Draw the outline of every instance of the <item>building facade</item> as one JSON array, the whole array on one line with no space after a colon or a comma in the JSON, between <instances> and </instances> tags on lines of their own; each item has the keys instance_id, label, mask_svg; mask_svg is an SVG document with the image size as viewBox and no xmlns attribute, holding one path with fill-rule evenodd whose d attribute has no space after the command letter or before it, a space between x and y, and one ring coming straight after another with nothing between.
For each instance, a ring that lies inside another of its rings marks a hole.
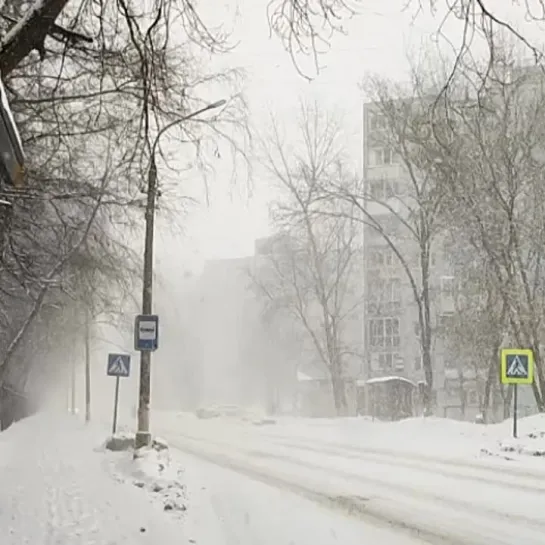
<instances>
[{"instance_id":1,"label":"building facade","mask_svg":"<svg viewBox=\"0 0 545 545\"><path fill-rule=\"evenodd\" d=\"M363 126L363 178L366 212L374 221L367 221L363 227L364 249L364 280L366 292L364 311L365 345L365 380L393 376L407 378L416 384L424 382L420 343L420 329L417 304L414 291L422 289L422 275L420 267L420 243L402 222L410 221L412 182L401 160L389 145L384 135L388 124L376 105L369 103L364 105ZM454 299L454 280L447 260L443 257L442 241L436 236L431 247L429 280L432 311L432 320L435 325L448 320L455 310ZM436 403L439 415L448 402L445 391L445 363L448 358L436 338L432 347L434 375L434 389L437 396Z\"/></svg>"},{"instance_id":2,"label":"building facade","mask_svg":"<svg viewBox=\"0 0 545 545\"><path fill-rule=\"evenodd\" d=\"M411 222L409 215L418 208L414 204L413 181L401 159L388 144L387 128L390 124L383 116L377 104L369 103L364 105L363 126L363 178L367 214L375 219L364 226L364 275L366 291L366 304L364 309L366 368L366 379L393 375L403 377L417 383L423 381L418 312L414 290L422 290L422 276L420 268L420 249L417 238L403 225L403 221ZM472 420L480 414L490 354L468 354L462 345L463 338L453 338L449 333L450 325L461 315L457 313L461 301L468 264L480 263L473 251L465 242L448 235L445 231L435 233L431 243L429 281L433 337L432 358L437 415ZM510 75L513 81L524 76L524 88L520 90L523 100L526 93L543 92L543 73L538 67L512 69ZM524 414L532 413L534 404L531 387L519 391L519 407ZM502 409L498 391L494 385L491 402L495 418L501 418ZM492 88L488 98L493 102L496 98ZM417 113L418 105L414 102L412 111ZM408 267L402 265L400 255Z\"/></svg>"}]
</instances>

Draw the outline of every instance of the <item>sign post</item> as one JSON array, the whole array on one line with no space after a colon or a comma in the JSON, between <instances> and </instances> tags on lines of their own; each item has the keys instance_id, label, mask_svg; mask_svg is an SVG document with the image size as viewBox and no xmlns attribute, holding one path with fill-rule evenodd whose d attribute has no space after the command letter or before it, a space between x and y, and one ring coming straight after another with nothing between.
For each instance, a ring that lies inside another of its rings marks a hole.
<instances>
[{"instance_id":1,"label":"sign post","mask_svg":"<svg viewBox=\"0 0 545 545\"><path fill-rule=\"evenodd\" d=\"M114 402L113 417L112 432L112 436L116 435L117 427L118 413L119 391L120 378L121 377L117 376L115 378L116 382L115 387Z\"/></svg>"},{"instance_id":2,"label":"sign post","mask_svg":"<svg viewBox=\"0 0 545 545\"><path fill-rule=\"evenodd\" d=\"M110 353L108 356L107 375L116 377L114 400L113 415L112 434L115 435L117 428L118 413L119 393L120 378L125 376L125 378L130 376L130 355Z\"/></svg>"},{"instance_id":3,"label":"sign post","mask_svg":"<svg viewBox=\"0 0 545 545\"><path fill-rule=\"evenodd\" d=\"M532 384L534 379L534 361L532 349L501 349L501 371L500 376L502 384L513 385L513 437L517 439L518 431L517 427L518 417L518 384L528 385Z\"/></svg>"}]
</instances>

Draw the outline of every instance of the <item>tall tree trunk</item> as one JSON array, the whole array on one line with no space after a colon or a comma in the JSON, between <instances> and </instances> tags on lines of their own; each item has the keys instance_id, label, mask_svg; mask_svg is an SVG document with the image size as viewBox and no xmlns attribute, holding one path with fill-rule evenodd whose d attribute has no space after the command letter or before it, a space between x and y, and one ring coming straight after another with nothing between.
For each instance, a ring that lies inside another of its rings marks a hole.
<instances>
[{"instance_id":1,"label":"tall tree trunk","mask_svg":"<svg viewBox=\"0 0 545 545\"><path fill-rule=\"evenodd\" d=\"M422 289L421 302L419 306L419 313L420 325L422 330L421 335L422 360L425 377L424 400L424 414L427 416L433 414L433 374L432 351L431 299L430 298L430 238L423 235L420 244L420 256L421 278ZM422 233L427 233L427 219L421 210L421 225Z\"/></svg>"},{"instance_id":2,"label":"tall tree trunk","mask_svg":"<svg viewBox=\"0 0 545 545\"><path fill-rule=\"evenodd\" d=\"M535 375L532 387L538 411L541 413L545 412L545 402L544 398L545 390L545 377L543 372L541 350L540 352L539 341L535 341L532 348L534 356ZM534 335L534 339L538 336Z\"/></svg>"},{"instance_id":3,"label":"tall tree trunk","mask_svg":"<svg viewBox=\"0 0 545 545\"><path fill-rule=\"evenodd\" d=\"M465 387L464 372L462 367L458 368L459 392L461 407L461 416L465 421L466 413L467 397Z\"/></svg>"},{"instance_id":4,"label":"tall tree trunk","mask_svg":"<svg viewBox=\"0 0 545 545\"><path fill-rule=\"evenodd\" d=\"M342 374L338 365L334 365L331 369L331 381L334 404L337 416L346 416L348 412L348 406L346 393L345 382L343 379Z\"/></svg>"},{"instance_id":5,"label":"tall tree trunk","mask_svg":"<svg viewBox=\"0 0 545 545\"><path fill-rule=\"evenodd\" d=\"M499 359L500 349L502 342L502 337L501 330L504 326L504 324L508 307L507 301L504 299L498 322L497 335L491 347L489 364L487 378L485 385L483 404L482 410L483 418L485 424L489 423L489 418L490 400L493 390L494 383L499 384ZM491 287L488 288L488 311L492 312L493 291Z\"/></svg>"},{"instance_id":6,"label":"tall tree trunk","mask_svg":"<svg viewBox=\"0 0 545 545\"><path fill-rule=\"evenodd\" d=\"M70 389L71 394L70 405L70 410L72 415L76 415L76 370L75 357L72 357L71 366Z\"/></svg>"},{"instance_id":7,"label":"tall tree trunk","mask_svg":"<svg viewBox=\"0 0 545 545\"><path fill-rule=\"evenodd\" d=\"M431 351L431 347L428 343L424 342L422 356L422 360L425 378L425 382L423 390L423 400L424 416L430 416L433 412L433 398L432 394L433 390L433 373Z\"/></svg>"},{"instance_id":8,"label":"tall tree trunk","mask_svg":"<svg viewBox=\"0 0 545 545\"><path fill-rule=\"evenodd\" d=\"M492 386L495 380L498 376L497 369L498 371L498 356L500 343L496 343L498 344L492 347L491 352L487 376L484 392L483 404L481 408L485 425L489 423L489 418L490 400L492 392Z\"/></svg>"},{"instance_id":9,"label":"tall tree trunk","mask_svg":"<svg viewBox=\"0 0 545 545\"><path fill-rule=\"evenodd\" d=\"M84 342L85 358L85 420L88 424L91 419L91 323L90 314L87 309L85 312Z\"/></svg>"}]
</instances>

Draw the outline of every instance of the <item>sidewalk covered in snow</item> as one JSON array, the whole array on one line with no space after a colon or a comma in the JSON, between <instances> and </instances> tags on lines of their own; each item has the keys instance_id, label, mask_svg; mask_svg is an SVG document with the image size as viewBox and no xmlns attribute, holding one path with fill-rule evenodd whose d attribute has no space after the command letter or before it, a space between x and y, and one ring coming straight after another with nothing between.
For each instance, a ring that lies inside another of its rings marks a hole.
<instances>
[{"instance_id":1,"label":"sidewalk covered in snow","mask_svg":"<svg viewBox=\"0 0 545 545\"><path fill-rule=\"evenodd\" d=\"M115 480L110 472L107 455L99 448L104 438L84 428L82 423L63 415L40 415L18 422L0 436L0 531L2 545L92 545L186 544L180 526L142 491L121 479Z\"/></svg>"}]
</instances>

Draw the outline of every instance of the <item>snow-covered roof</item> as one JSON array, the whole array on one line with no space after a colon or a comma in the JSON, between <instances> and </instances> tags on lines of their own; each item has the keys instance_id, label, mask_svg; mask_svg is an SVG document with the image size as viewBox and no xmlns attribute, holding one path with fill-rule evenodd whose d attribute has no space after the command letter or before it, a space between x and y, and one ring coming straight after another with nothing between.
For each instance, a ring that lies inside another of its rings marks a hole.
<instances>
[{"instance_id":1,"label":"snow-covered roof","mask_svg":"<svg viewBox=\"0 0 545 545\"><path fill-rule=\"evenodd\" d=\"M313 378L299 371L297 371L297 380L300 381L306 381L315 380Z\"/></svg>"},{"instance_id":2,"label":"snow-covered roof","mask_svg":"<svg viewBox=\"0 0 545 545\"><path fill-rule=\"evenodd\" d=\"M383 377L378 377L367 380L368 381L362 380L358 380L357 383L358 386L363 386L366 384L375 384L396 381L404 382L411 385L415 387L418 386L414 382L404 377L398 376L385 376Z\"/></svg>"},{"instance_id":3,"label":"snow-covered roof","mask_svg":"<svg viewBox=\"0 0 545 545\"><path fill-rule=\"evenodd\" d=\"M324 368L320 368L319 366L309 362L302 362L298 367L297 376L299 381L320 380L328 380L329 376ZM303 377L300 380L299 376Z\"/></svg>"}]
</instances>

